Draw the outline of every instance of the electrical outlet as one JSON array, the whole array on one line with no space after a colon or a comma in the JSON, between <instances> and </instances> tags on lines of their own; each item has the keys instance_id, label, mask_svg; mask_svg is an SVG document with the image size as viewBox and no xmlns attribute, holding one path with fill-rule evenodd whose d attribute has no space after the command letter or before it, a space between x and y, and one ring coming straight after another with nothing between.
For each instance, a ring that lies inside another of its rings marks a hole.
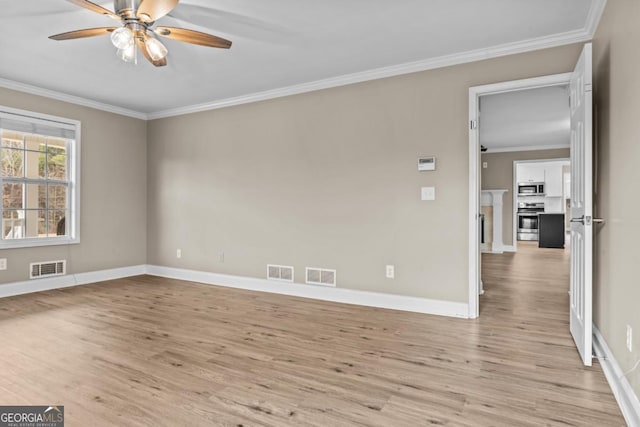
<instances>
[{"instance_id":1,"label":"electrical outlet","mask_svg":"<svg viewBox=\"0 0 640 427\"><path fill-rule=\"evenodd\" d=\"M225 261L225 254L224 252L220 252L218 258L220 263L224 263Z\"/></svg>"},{"instance_id":2,"label":"electrical outlet","mask_svg":"<svg viewBox=\"0 0 640 427\"><path fill-rule=\"evenodd\" d=\"M626 345L629 352L632 352L633 350L633 342L632 340L633 336L632 327L629 325L627 325L627 330L626 328L627 333L626 338Z\"/></svg>"},{"instance_id":3,"label":"electrical outlet","mask_svg":"<svg viewBox=\"0 0 640 427\"><path fill-rule=\"evenodd\" d=\"M179 260L182 256L182 254L181 249L177 249L176 254L176 256Z\"/></svg>"},{"instance_id":4,"label":"electrical outlet","mask_svg":"<svg viewBox=\"0 0 640 427\"><path fill-rule=\"evenodd\" d=\"M484 169L488 168L488 162L482 162L482 168Z\"/></svg>"},{"instance_id":5,"label":"electrical outlet","mask_svg":"<svg viewBox=\"0 0 640 427\"><path fill-rule=\"evenodd\" d=\"M7 270L7 260L6 258L2 258L1 260L0 258L0 270Z\"/></svg>"},{"instance_id":6,"label":"electrical outlet","mask_svg":"<svg viewBox=\"0 0 640 427\"><path fill-rule=\"evenodd\" d=\"M386 278L393 279L395 275L395 269L394 265L386 265Z\"/></svg>"}]
</instances>

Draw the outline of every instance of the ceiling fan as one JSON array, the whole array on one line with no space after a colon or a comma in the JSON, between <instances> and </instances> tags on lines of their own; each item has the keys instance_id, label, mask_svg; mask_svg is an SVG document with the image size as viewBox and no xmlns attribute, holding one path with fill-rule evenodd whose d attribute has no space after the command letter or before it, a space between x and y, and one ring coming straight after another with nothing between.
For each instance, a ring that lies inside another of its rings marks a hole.
<instances>
[{"instance_id":1,"label":"ceiling fan","mask_svg":"<svg viewBox=\"0 0 640 427\"><path fill-rule=\"evenodd\" d=\"M155 22L169 13L178 5L179 0L114 0L114 12L87 0L66 0L76 5L107 16L120 22L121 26L103 27L78 30L50 36L49 38L57 41L105 35L110 34L111 40L117 49L117 54L124 62L135 62L137 58L136 46L147 60L157 67L166 66L168 49L158 40L158 36L203 46L229 49L232 42L219 37L197 31L180 28L161 26L154 26Z\"/></svg>"}]
</instances>

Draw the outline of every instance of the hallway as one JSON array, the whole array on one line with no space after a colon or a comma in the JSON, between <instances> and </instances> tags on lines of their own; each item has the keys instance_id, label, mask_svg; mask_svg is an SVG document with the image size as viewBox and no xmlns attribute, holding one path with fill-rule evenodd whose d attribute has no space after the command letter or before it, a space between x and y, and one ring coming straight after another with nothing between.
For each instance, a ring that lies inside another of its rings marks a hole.
<instances>
[{"instance_id":1,"label":"hallway","mask_svg":"<svg viewBox=\"0 0 640 427\"><path fill-rule=\"evenodd\" d=\"M482 275L485 292L480 301L481 317L494 319L501 316L511 319L532 320L534 313L542 317L550 316L566 326L568 335L569 272L570 253L568 247L563 250L538 248L537 242L523 242L518 242L518 252L514 253L506 252L502 254L482 253Z\"/></svg>"}]
</instances>

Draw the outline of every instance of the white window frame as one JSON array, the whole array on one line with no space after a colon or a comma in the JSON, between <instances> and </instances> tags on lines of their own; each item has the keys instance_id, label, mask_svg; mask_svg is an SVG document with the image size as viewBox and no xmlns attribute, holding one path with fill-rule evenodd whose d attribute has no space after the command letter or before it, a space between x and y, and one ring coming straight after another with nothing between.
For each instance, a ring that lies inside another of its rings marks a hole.
<instances>
[{"instance_id":1,"label":"white window frame","mask_svg":"<svg viewBox=\"0 0 640 427\"><path fill-rule=\"evenodd\" d=\"M80 243L80 175L81 121L49 115L23 110L0 106L0 116L12 116L28 122L46 124L74 129L75 139L68 144L67 151L68 196L68 207L69 217L64 220L67 230L67 236L59 236L13 239L4 239L4 236L0 236L0 249L9 249L72 244ZM0 194L5 180L0 175ZM3 216L4 208L0 202L0 220Z\"/></svg>"}]
</instances>

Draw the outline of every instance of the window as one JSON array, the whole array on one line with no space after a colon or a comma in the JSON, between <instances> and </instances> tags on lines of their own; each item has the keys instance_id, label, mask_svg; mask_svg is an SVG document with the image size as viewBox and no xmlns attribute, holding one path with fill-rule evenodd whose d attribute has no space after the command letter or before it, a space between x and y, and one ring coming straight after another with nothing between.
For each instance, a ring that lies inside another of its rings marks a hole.
<instances>
[{"instance_id":1,"label":"window","mask_svg":"<svg viewBox=\"0 0 640 427\"><path fill-rule=\"evenodd\" d=\"M79 149L80 123L76 121L0 107L0 140L1 160L0 187L2 195L0 248L8 248L63 244L79 242Z\"/></svg>"}]
</instances>

